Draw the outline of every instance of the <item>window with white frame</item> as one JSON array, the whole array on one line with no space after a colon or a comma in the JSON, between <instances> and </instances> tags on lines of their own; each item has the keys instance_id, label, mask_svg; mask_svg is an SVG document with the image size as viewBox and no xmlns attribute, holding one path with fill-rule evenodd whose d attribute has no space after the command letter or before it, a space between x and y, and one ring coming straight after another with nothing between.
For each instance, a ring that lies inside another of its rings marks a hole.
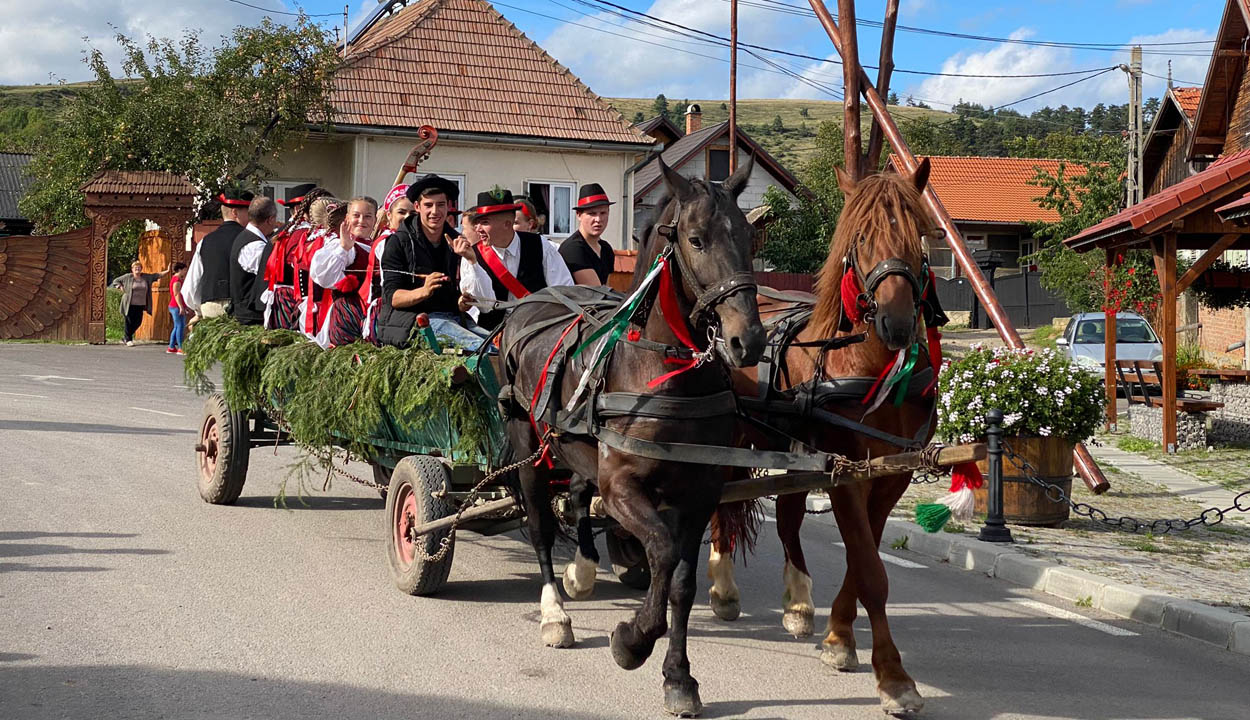
<instances>
[{"instance_id":1,"label":"window with white frame","mask_svg":"<svg viewBox=\"0 0 1250 720\"><path fill-rule=\"evenodd\" d=\"M545 215L545 222L538 232L550 239L566 237L574 231L573 209L577 190L577 183L548 181L525 181L526 193L540 215Z\"/></svg>"},{"instance_id":2,"label":"window with white frame","mask_svg":"<svg viewBox=\"0 0 1250 720\"><path fill-rule=\"evenodd\" d=\"M261 185L262 194L272 199L279 200L286 202L295 197L292 191L297 186L317 181L316 180L271 180L263 181ZM281 222L285 222L293 208L278 204L278 218Z\"/></svg>"}]
</instances>

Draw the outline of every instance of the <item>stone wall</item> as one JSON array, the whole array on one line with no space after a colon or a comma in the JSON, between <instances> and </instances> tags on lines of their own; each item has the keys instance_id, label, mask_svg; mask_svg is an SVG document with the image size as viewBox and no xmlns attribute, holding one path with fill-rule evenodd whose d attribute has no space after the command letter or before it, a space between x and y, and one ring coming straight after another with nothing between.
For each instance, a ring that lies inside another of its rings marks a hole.
<instances>
[{"instance_id":1,"label":"stone wall","mask_svg":"<svg viewBox=\"0 0 1250 720\"><path fill-rule=\"evenodd\" d=\"M1224 407L1211 413L1211 425L1208 435L1210 442L1242 444L1250 443L1250 384L1213 383L1211 390L1211 400L1224 403Z\"/></svg>"},{"instance_id":2,"label":"stone wall","mask_svg":"<svg viewBox=\"0 0 1250 720\"><path fill-rule=\"evenodd\" d=\"M1148 440L1158 444L1162 444L1162 408L1134 404L1128 406L1130 425L1129 431L1131 435ZM1206 413L1198 412L1178 412L1177 417L1177 450L1203 449L1207 447Z\"/></svg>"}]
</instances>

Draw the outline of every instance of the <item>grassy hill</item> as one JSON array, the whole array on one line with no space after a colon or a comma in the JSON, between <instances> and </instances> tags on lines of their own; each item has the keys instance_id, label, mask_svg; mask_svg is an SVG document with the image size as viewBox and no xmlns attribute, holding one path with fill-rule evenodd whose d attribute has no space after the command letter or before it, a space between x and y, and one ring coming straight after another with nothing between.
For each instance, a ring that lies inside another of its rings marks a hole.
<instances>
[{"instance_id":1,"label":"grassy hill","mask_svg":"<svg viewBox=\"0 0 1250 720\"><path fill-rule=\"evenodd\" d=\"M816 128L823 122L831 121L840 126L843 121L843 103L837 101L756 99L738 101L738 122L742 129L794 173L815 150L814 140ZM687 102L700 104L705 125L722 122L728 119L728 107L724 100L682 99L669 99L669 106L675 123L684 130L684 108ZM632 123L638 111L649 120L653 115L654 98L605 98ZM938 122L951 118L952 114L931 109L891 106L890 110L897 119L903 120L924 117ZM866 106L861 106L861 130L866 136L871 124L871 115ZM776 117L781 118L783 128L780 132L773 128Z\"/></svg>"}]
</instances>

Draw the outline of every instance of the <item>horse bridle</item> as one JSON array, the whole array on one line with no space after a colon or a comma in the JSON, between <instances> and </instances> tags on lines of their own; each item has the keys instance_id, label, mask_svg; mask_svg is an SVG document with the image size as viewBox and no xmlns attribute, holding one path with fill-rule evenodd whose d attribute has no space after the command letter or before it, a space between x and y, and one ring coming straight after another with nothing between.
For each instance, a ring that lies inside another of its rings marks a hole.
<instances>
[{"instance_id":1,"label":"horse bridle","mask_svg":"<svg viewBox=\"0 0 1250 720\"><path fill-rule=\"evenodd\" d=\"M855 301L859 307L864 322L869 323L874 322L879 306L874 293L889 276L895 275L903 277L911 287L915 307L920 310L924 293L924 283L913 271L909 263L900 257L887 258L877 263L869 273L865 275L858 260L858 248L864 236L859 233L848 251L843 264L849 265L859 285L860 292ZM927 279L929 265L927 256L922 254L922 274Z\"/></svg>"},{"instance_id":2,"label":"horse bridle","mask_svg":"<svg viewBox=\"0 0 1250 720\"><path fill-rule=\"evenodd\" d=\"M688 283L696 296L694 305L687 318L692 327L698 327L705 316L711 314L718 305L736 293L749 289L753 291L758 287L753 273L744 271L735 273L708 287L699 287L695 276L690 270L678 245L679 240L676 230L681 211L681 204L679 199L672 223L657 226L656 231L668 241L670 253L675 258L684 283Z\"/></svg>"}]
</instances>

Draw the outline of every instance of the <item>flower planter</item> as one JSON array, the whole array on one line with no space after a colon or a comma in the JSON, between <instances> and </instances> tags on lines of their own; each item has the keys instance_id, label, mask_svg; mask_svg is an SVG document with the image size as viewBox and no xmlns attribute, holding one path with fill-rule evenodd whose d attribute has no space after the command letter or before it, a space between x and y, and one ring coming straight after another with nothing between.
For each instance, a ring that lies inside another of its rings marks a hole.
<instances>
[{"instance_id":1,"label":"flower planter","mask_svg":"<svg viewBox=\"0 0 1250 720\"><path fill-rule=\"evenodd\" d=\"M1053 502L1045 489L1034 484L1027 479L1030 474L1007 453L1003 453L1003 497L1004 517L1007 522L1022 525L1056 527L1069 517L1070 506L1065 502ZM1032 467L1039 478L1059 486L1070 496L1072 489L1073 463L1073 444L1064 438L1053 437L1012 437L1003 439L1006 445ZM988 460L977 463L986 480L985 485L974 491L976 513L985 514L987 510L987 492L989 480Z\"/></svg>"}]
</instances>

